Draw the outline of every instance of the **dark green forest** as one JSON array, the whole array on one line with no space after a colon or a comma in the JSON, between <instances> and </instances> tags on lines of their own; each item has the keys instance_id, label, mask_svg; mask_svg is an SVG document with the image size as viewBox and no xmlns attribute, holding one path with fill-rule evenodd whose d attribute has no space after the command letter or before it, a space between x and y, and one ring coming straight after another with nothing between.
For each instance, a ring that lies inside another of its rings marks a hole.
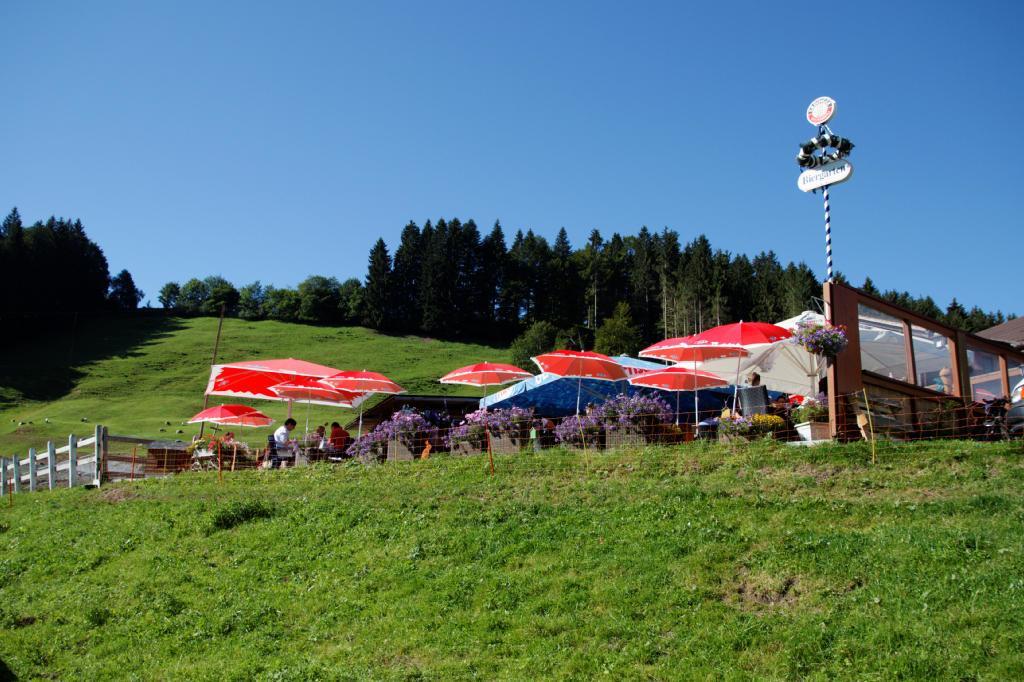
<instances>
[{"instance_id":1,"label":"dark green forest","mask_svg":"<svg viewBox=\"0 0 1024 682\"><path fill-rule=\"evenodd\" d=\"M130 273L125 269L112 277L102 249L87 236L81 221L54 217L26 226L15 207L0 224L0 272L4 281L0 291L0 319L30 319L43 321L55 314L82 312L123 312L135 310L145 295L136 286Z\"/></svg>"},{"instance_id":2,"label":"dark green forest","mask_svg":"<svg viewBox=\"0 0 1024 682\"><path fill-rule=\"evenodd\" d=\"M325 324L362 324L383 332L508 343L528 331L564 345L611 350L627 350L669 336L682 336L736 320L779 320L819 306L821 283L805 263L782 263L772 251L749 256L716 249L704 234L684 243L677 232L667 229L655 233L643 227L634 235L613 234L607 238L594 229L583 247L573 248L563 228L551 242L532 231L516 231L509 242L499 222L483 235L473 220L441 219L423 224L407 223L394 250L379 238L371 249L364 281L314 275L292 290L255 282L238 288L219 276L165 284L159 295L161 306L188 314L217 314L223 306L228 316ZM877 296L973 332L1005 321L1002 313L965 308L955 300L943 309L930 297L916 297L902 291L879 291L869 278L862 287Z\"/></svg>"}]
</instances>

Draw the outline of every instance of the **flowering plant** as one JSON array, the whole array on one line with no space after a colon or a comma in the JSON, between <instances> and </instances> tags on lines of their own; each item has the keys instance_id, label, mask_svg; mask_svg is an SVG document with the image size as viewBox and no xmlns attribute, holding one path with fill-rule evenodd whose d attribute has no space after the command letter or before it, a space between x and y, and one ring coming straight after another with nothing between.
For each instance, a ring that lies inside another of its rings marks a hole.
<instances>
[{"instance_id":1,"label":"flowering plant","mask_svg":"<svg viewBox=\"0 0 1024 682\"><path fill-rule=\"evenodd\" d=\"M766 414L756 414L751 417L751 432L761 434L772 434L785 428L785 421L781 416Z\"/></svg>"},{"instance_id":2,"label":"flowering plant","mask_svg":"<svg viewBox=\"0 0 1024 682\"><path fill-rule=\"evenodd\" d=\"M482 448L486 443L486 435L488 428L493 436L508 436L514 439L524 437L532 421L532 410L515 407L488 411L482 409L466 414L462 422L450 430L446 441L449 448L463 442L468 442L474 447Z\"/></svg>"},{"instance_id":3,"label":"flowering plant","mask_svg":"<svg viewBox=\"0 0 1024 682\"><path fill-rule=\"evenodd\" d=\"M585 444L595 447L600 444L601 434L601 421L596 415L585 414L571 416L564 419L555 427L555 437L558 442L567 445L582 445L585 437Z\"/></svg>"},{"instance_id":4,"label":"flowering plant","mask_svg":"<svg viewBox=\"0 0 1024 682\"><path fill-rule=\"evenodd\" d=\"M750 418L734 414L729 416L720 418L718 422L718 432L727 436L740 436L747 435L753 430L753 423Z\"/></svg>"},{"instance_id":5,"label":"flowering plant","mask_svg":"<svg viewBox=\"0 0 1024 682\"><path fill-rule=\"evenodd\" d=\"M620 394L593 408L593 414L598 417L607 430L613 431L633 427L641 427L669 423L672 419L673 413L669 405L662 399L658 397L651 397L639 394L631 396Z\"/></svg>"},{"instance_id":6,"label":"flowering plant","mask_svg":"<svg viewBox=\"0 0 1024 682\"><path fill-rule=\"evenodd\" d=\"M794 336L795 340L810 353L824 356L832 359L847 347L848 342L845 325L833 326L827 323L823 324L802 322L797 325Z\"/></svg>"},{"instance_id":7,"label":"flowering plant","mask_svg":"<svg viewBox=\"0 0 1024 682\"><path fill-rule=\"evenodd\" d=\"M829 414L829 407L822 401L808 397L804 401L801 405L792 411L791 416L795 423L827 421Z\"/></svg>"},{"instance_id":8,"label":"flowering plant","mask_svg":"<svg viewBox=\"0 0 1024 682\"><path fill-rule=\"evenodd\" d=\"M404 409L395 412L389 420L380 423L371 431L365 434L357 440L348 448L347 452L354 457L364 457L372 454L379 455L388 441L395 440L400 442L406 447L411 449L420 447L425 438L432 440L437 433L437 427L425 418L424 415L413 409Z\"/></svg>"}]
</instances>

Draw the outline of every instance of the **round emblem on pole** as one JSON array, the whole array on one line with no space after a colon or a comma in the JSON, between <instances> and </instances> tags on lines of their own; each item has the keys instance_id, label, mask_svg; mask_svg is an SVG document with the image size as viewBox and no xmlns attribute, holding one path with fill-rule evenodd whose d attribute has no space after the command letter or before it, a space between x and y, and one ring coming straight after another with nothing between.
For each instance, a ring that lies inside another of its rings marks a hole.
<instances>
[{"instance_id":1,"label":"round emblem on pole","mask_svg":"<svg viewBox=\"0 0 1024 682\"><path fill-rule=\"evenodd\" d=\"M836 103L831 97L818 97L807 107L806 117L809 123L816 126L824 125L833 117L836 111Z\"/></svg>"}]
</instances>

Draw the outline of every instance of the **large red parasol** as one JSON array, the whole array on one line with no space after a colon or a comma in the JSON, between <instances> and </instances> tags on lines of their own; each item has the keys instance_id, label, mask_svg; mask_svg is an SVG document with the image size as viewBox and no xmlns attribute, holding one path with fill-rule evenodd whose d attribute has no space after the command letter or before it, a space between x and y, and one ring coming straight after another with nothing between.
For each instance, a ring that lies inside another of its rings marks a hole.
<instances>
[{"instance_id":1,"label":"large red parasol","mask_svg":"<svg viewBox=\"0 0 1024 682\"><path fill-rule=\"evenodd\" d=\"M531 358L543 371L565 377L596 379L611 381L626 380L627 374L623 367L613 359L605 355L591 351L557 350Z\"/></svg>"},{"instance_id":2,"label":"large red parasol","mask_svg":"<svg viewBox=\"0 0 1024 682\"><path fill-rule=\"evenodd\" d=\"M528 371L509 364L483 362L459 368L450 372L440 379L440 383L479 386L490 386L501 385L521 380L533 376Z\"/></svg>"},{"instance_id":3,"label":"large red parasol","mask_svg":"<svg viewBox=\"0 0 1024 682\"><path fill-rule=\"evenodd\" d=\"M678 425L679 407L679 391L694 391L695 419L695 424L699 423L699 407L697 391L702 388L725 386L729 383L717 375L706 371L691 370L679 365L675 365L661 369L650 371L629 379L630 384L654 388L676 392L677 402L676 421Z\"/></svg>"},{"instance_id":4,"label":"large red parasol","mask_svg":"<svg viewBox=\"0 0 1024 682\"><path fill-rule=\"evenodd\" d=\"M300 360L290 358L286 359L258 360L218 365L213 366L206 391L206 395L221 395L238 397L285 401L291 400L275 394L271 389L272 386L305 378L324 379L338 373L339 369ZM338 405L333 401L324 401L312 400L317 404Z\"/></svg>"},{"instance_id":5,"label":"large red parasol","mask_svg":"<svg viewBox=\"0 0 1024 682\"><path fill-rule=\"evenodd\" d=\"M676 362L683 362L702 361L726 357L743 357L750 353L741 345L734 344L702 343L695 343L692 336L665 339L638 352L640 357L661 359Z\"/></svg>"},{"instance_id":6,"label":"large red parasol","mask_svg":"<svg viewBox=\"0 0 1024 682\"><path fill-rule=\"evenodd\" d=\"M707 344L716 345L728 344L746 346L773 343L793 336L791 331L782 327L766 322L745 322L741 321L712 328L689 337L690 344L703 345Z\"/></svg>"},{"instance_id":7,"label":"large red parasol","mask_svg":"<svg viewBox=\"0 0 1024 682\"><path fill-rule=\"evenodd\" d=\"M248 427L261 427L271 425L274 421L266 415L252 407L245 405L232 404L230 405L221 405L208 408L193 416L187 423L194 423L209 422L218 424Z\"/></svg>"}]
</instances>

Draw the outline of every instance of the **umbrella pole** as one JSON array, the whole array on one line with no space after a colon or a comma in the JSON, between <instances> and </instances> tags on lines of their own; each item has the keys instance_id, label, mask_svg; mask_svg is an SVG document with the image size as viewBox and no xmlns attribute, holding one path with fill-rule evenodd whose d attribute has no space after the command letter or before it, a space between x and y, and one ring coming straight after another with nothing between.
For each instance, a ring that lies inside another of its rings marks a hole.
<instances>
[{"instance_id":1,"label":"umbrella pole","mask_svg":"<svg viewBox=\"0 0 1024 682\"><path fill-rule=\"evenodd\" d=\"M361 434L363 419L363 407L361 402L360 404L360 408L358 424L357 439L361 438Z\"/></svg>"},{"instance_id":2,"label":"umbrella pole","mask_svg":"<svg viewBox=\"0 0 1024 682\"><path fill-rule=\"evenodd\" d=\"M737 364L734 387L734 396L733 401L732 412L735 413L737 404L738 388L741 360L741 355L737 354Z\"/></svg>"},{"instance_id":3,"label":"umbrella pole","mask_svg":"<svg viewBox=\"0 0 1024 682\"><path fill-rule=\"evenodd\" d=\"M580 413L580 399L581 395L582 375L578 379L578 391L576 409L576 415L578 416Z\"/></svg>"},{"instance_id":4,"label":"umbrella pole","mask_svg":"<svg viewBox=\"0 0 1024 682\"><path fill-rule=\"evenodd\" d=\"M695 407L694 430L694 438L696 439L699 428L699 394L697 388L697 382L696 378L697 368L697 361L695 356L694 358L693 366L694 368L694 401Z\"/></svg>"},{"instance_id":5,"label":"umbrella pole","mask_svg":"<svg viewBox=\"0 0 1024 682\"><path fill-rule=\"evenodd\" d=\"M486 403L487 391L486 385L483 385L484 406L483 407L485 415L484 416L485 432L487 444L490 471L490 475L494 476L494 466L491 437L489 429L489 424L487 418L487 407Z\"/></svg>"}]
</instances>

